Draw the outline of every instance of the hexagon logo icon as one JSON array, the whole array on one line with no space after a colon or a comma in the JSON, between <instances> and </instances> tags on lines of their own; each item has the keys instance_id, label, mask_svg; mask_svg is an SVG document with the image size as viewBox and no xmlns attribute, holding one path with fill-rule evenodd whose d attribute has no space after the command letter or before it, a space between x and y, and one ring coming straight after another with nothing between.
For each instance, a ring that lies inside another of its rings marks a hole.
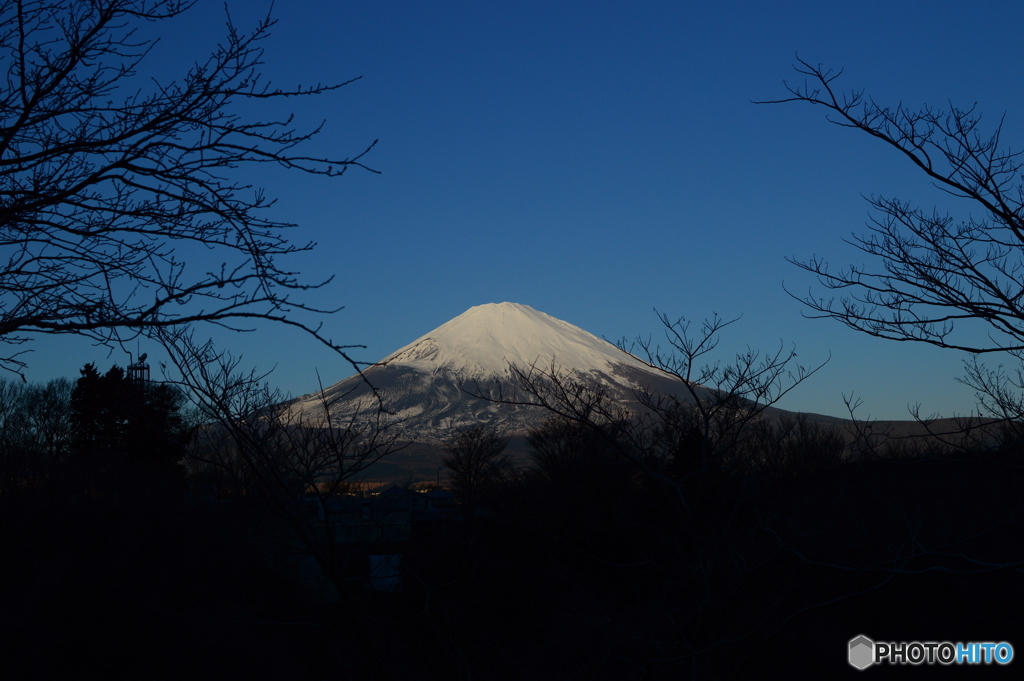
<instances>
[{"instance_id":1,"label":"hexagon logo icon","mask_svg":"<svg viewBox=\"0 0 1024 681\"><path fill-rule=\"evenodd\" d=\"M849 641L848 660L850 665L860 670L862 670L873 664L873 658L874 642L862 634Z\"/></svg>"}]
</instances>

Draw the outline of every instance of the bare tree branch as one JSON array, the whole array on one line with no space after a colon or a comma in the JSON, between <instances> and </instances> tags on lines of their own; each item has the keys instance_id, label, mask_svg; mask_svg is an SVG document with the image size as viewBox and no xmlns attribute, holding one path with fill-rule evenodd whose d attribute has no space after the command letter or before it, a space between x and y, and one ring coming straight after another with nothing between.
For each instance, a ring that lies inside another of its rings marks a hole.
<instances>
[{"instance_id":1,"label":"bare tree branch","mask_svg":"<svg viewBox=\"0 0 1024 681\"><path fill-rule=\"evenodd\" d=\"M261 80L262 41L275 23L268 16L247 33L239 31L227 17L227 36L206 61L195 65L177 81L143 84L141 67L153 43L134 37L139 22L165 20L182 14L194 3L181 0L102 0L86 3L63 0L24 0L0 3L0 57L7 69L0 87L0 342L16 347L37 334L77 333L105 343L200 320L238 329L256 319L267 319L297 326L344 355L344 348L321 334L319 327L292 318L295 312L323 313L295 296L328 283L304 281L282 263L288 256L313 249L313 243L294 244L285 237L292 224L266 217L273 201L260 190L231 178L233 169L252 164L269 164L305 173L333 177L353 166L368 169L363 160L373 144L351 157L310 156L297 151L320 131L294 129L291 119L250 120L240 110L248 101L322 95L352 82L282 89ZM0 367L18 372L25 364L19 353L10 349L0 360ZM193 254L217 265L187 263Z\"/></svg>"},{"instance_id":2,"label":"bare tree branch","mask_svg":"<svg viewBox=\"0 0 1024 681\"><path fill-rule=\"evenodd\" d=\"M987 133L975 108L883 106L860 91L839 92L834 85L841 73L800 60L794 69L806 79L798 83L785 83L790 97L763 103L803 102L826 108L829 122L866 133L896 150L930 178L935 186L947 194L967 201L968 217L960 218L935 210L925 210L898 199L874 196L868 200L878 215L868 224L869 232L848 242L868 255L875 264L832 270L826 261L816 257L806 260L790 259L795 265L815 275L824 287L842 292L836 297L791 294L810 308L809 316L833 318L858 331L893 340L922 342L941 347L980 353L1024 351L1024 261L1024 191L1021 153L1002 144L1002 119ZM977 330L988 330L987 341L978 340Z\"/></svg>"}]
</instances>

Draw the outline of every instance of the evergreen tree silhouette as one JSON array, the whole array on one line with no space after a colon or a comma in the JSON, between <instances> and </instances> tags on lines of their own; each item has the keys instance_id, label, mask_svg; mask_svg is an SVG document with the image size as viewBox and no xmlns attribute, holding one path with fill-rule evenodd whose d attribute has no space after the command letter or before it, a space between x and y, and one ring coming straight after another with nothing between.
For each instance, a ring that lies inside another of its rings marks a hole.
<instances>
[{"instance_id":1,"label":"evergreen tree silhouette","mask_svg":"<svg viewBox=\"0 0 1024 681\"><path fill-rule=\"evenodd\" d=\"M130 379L116 364L102 376L91 362L83 368L71 397L72 449L86 496L117 501L142 494L155 500L159 497L172 498L183 486L183 468L179 465L189 435L180 413L182 395L170 386Z\"/></svg>"}]
</instances>

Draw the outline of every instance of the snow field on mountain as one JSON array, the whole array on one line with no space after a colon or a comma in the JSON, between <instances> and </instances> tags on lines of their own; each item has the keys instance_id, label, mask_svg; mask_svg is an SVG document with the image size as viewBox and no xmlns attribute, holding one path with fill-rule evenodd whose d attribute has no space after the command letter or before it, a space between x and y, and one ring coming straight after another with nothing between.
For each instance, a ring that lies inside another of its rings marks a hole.
<instances>
[{"instance_id":1,"label":"snow field on mountain","mask_svg":"<svg viewBox=\"0 0 1024 681\"><path fill-rule=\"evenodd\" d=\"M583 377L604 388L609 396L625 405L634 401L634 389L656 384L676 383L667 375L591 333L525 305L506 302L476 306L367 368L363 373L382 400L392 420L400 424L408 439L444 441L459 427L485 423L506 434L522 434L551 415L538 407L494 402L476 395L494 395L498 389L507 397L517 389L510 379L510 363L524 369L534 365L545 373L553 367L560 373ZM331 419L337 426L374 415L377 403L366 381L357 374L331 386L322 393L308 394L292 403L292 408L310 416L322 407L324 397L332 402Z\"/></svg>"},{"instance_id":2,"label":"snow field on mountain","mask_svg":"<svg viewBox=\"0 0 1024 681\"><path fill-rule=\"evenodd\" d=\"M471 377L506 376L510 362L521 367L537 364L538 368L549 369L552 361L562 370L587 374L596 371L606 371L612 365L619 364L650 372L656 371L633 356L580 328L522 304L504 302L475 306L379 362L384 365L405 365L430 374L441 368Z\"/></svg>"}]
</instances>

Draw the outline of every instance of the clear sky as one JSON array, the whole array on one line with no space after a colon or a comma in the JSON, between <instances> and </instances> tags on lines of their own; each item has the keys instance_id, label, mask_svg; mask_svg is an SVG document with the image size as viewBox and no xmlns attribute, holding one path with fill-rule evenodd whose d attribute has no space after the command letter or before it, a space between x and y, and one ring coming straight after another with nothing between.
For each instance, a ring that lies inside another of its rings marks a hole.
<instances>
[{"instance_id":1,"label":"clear sky","mask_svg":"<svg viewBox=\"0 0 1024 681\"><path fill-rule=\"evenodd\" d=\"M312 304L346 309L323 320L325 334L337 341L367 346L353 352L364 361L381 358L476 304L506 301L523 303L611 339L661 333L653 309L698 320L712 313L743 318L724 335L721 350L776 349L781 341L794 344L802 362L832 361L778 406L843 416L843 392L863 398L862 417L907 418L907 405L920 402L924 413L968 413L975 407L972 392L956 382L963 358L954 352L864 337L830 320L808 320L782 286L803 292L816 282L784 259L823 255L836 265L864 262L842 239L862 230L870 211L862 196L878 194L914 199L927 207L951 204L902 158L865 135L827 124L822 111L794 104L763 107L750 101L783 97L782 79L792 79L794 56L846 70L839 86L864 89L882 103L973 105L994 122L1005 113L1004 138L1019 148L1024 139L1023 40L1024 4L1017 2L699 2L338 2L334 0L289 0L275 4L276 28L265 44L266 76L279 86L362 79L325 97L289 100L299 125L326 124L310 153L345 157L380 139L366 161L381 174L353 171L337 181L275 172L244 174L279 199L275 216L298 223L295 241L315 240L318 248L290 263L312 279L334 276L332 284L308 297ZM270 381L294 395L308 392L347 377L352 367L294 330L261 326L256 333L215 336L252 365L275 370ZM163 75L184 71L225 33L223 3L204 0L185 17L154 26L163 38L148 67ZM87 362L127 364L127 357L66 337L41 339L28 359L30 381L73 375ZM270 8L270 2L230 0L231 17L244 29Z\"/></svg>"}]
</instances>

